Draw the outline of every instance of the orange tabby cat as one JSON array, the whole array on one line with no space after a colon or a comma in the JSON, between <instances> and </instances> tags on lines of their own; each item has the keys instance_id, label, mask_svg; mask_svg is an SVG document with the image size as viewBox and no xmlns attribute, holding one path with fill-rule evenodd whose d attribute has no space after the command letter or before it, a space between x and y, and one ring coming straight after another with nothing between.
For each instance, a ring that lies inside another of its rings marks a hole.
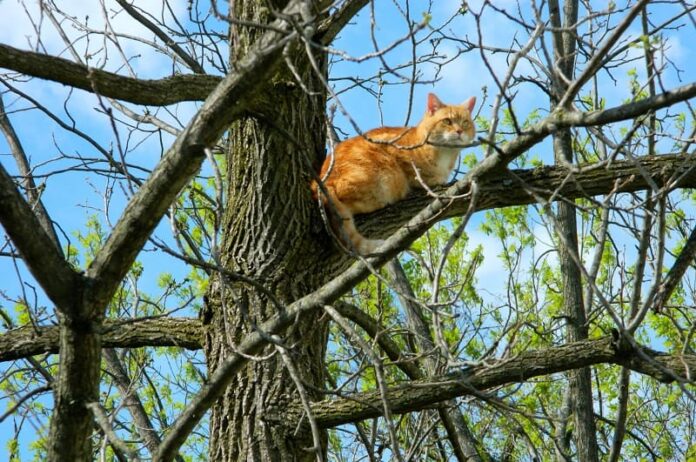
<instances>
[{"instance_id":1,"label":"orange tabby cat","mask_svg":"<svg viewBox=\"0 0 696 462\"><path fill-rule=\"evenodd\" d=\"M333 162L330 156L325 159L320 175L330 199L323 198L326 209L330 211L338 237L351 248L364 255L373 252L384 241L364 238L356 228L353 218L355 214L372 212L405 198L413 188L432 187L446 183L453 169L462 145L470 143L474 139L475 131L471 113L475 104L475 96L460 105L445 105L434 94L430 93L427 100L427 110L421 122L415 127L381 127L340 143L335 147ZM313 182L311 186L314 197L317 197L317 184Z\"/></svg>"}]
</instances>

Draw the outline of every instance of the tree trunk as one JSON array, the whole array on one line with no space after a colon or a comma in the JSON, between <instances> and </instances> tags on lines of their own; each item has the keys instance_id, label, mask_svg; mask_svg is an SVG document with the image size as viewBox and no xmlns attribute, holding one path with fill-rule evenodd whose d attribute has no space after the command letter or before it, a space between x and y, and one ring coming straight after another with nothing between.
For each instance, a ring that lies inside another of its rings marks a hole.
<instances>
[{"instance_id":1,"label":"tree trunk","mask_svg":"<svg viewBox=\"0 0 696 462\"><path fill-rule=\"evenodd\" d=\"M557 209L557 232L559 236L558 252L563 290L563 307L568 323L566 327L566 338L569 343L587 339L588 335L587 319L582 291L582 277L580 269L576 214L575 206L566 202L559 202ZM554 58L557 62L557 73L554 84L555 103L561 100L574 76L577 35L578 0L566 0L563 5L563 23L560 18L561 14L557 0L551 0L549 4L551 23L556 29L554 33ZM593 402L590 367L571 371L568 375L571 404L575 420L575 430L574 434L578 460L590 462L599 460L593 409ZM554 157L557 164L572 164L574 160L571 129L565 128L553 134Z\"/></svg>"},{"instance_id":2,"label":"tree trunk","mask_svg":"<svg viewBox=\"0 0 696 462\"><path fill-rule=\"evenodd\" d=\"M93 459L91 434L94 427L92 414L85 404L99 401L99 388L101 345L100 338L95 327L97 321L80 321L60 315L60 340L59 373L54 395L55 400L53 416L51 420L48 457L50 462L63 460L80 461L88 461Z\"/></svg>"},{"instance_id":3,"label":"tree trunk","mask_svg":"<svg viewBox=\"0 0 696 462\"><path fill-rule=\"evenodd\" d=\"M208 370L212 372L247 334L282 309L275 301L285 305L320 286L323 280L296 277L316 254L310 232L312 220L318 217L309 191L310 169L323 155L325 144L325 91L319 78L301 49L291 50L290 57L306 88L298 85L289 68L282 64L258 98L267 110L241 119L230 128L230 146L227 176L229 188L222 230L223 236L220 255L224 267L259 283L259 285L213 278L203 322L208 325L205 348ZM301 433L284 418L284 410L300 401L297 388L275 347L267 347L262 354L263 359L250 362L249 366L235 378L225 394L213 407L210 425L210 459L221 462L238 460L255 461L316 460L312 435L306 431ZM324 360L327 337L327 322L311 316L296 323L283 340L292 362L307 390L310 400L323 397L315 391L324 387ZM256 1L236 1L235 18L264 23L269 22L269 10ZM238 26L231 31L233 61L246 52L260 30ZM325 455L327 436L323 433L319 451ZM325 58L317 54L318 64L324 68ZM262 285L268 292L258 290Z\"/></svg>"}]
</instances>

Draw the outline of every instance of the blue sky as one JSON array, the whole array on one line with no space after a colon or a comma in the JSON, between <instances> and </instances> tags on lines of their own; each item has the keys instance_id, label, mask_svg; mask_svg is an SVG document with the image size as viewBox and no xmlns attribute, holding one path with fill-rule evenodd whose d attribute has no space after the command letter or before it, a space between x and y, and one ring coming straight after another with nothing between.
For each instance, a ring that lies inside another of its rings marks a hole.
<instances>
[{"instance_id":1,"label":"blue sky","mask_svg":"<svg viewBox=\"0 0 696 462\"><path fill-rule=\"evenodd\" d=\"M82 230L89 214L97 213L104 223L115 222L126 203L128 191L84 171L48 176L43 198L51 216L74 242L73 231ZM441 62L457 58L445 67L435 83L415 85L411 123L415 123L424 111L426 94L433 90L446 102L459 103L471 96L478 96L477 108L481 117L489 118L496 85L477 50L458 55L457 42L443 40L434 59ZM40 112L12 94L6 94L3 100L37 174L48 174L75 164L62 158L60 154L95 156L93 147L61 129ZM107 149L115 148L117 141L107 115L94 110L101 103L92 95L78 90L72 93L63 85L36 80L16 83L17 87L30 94L69 123L74 119L77 127L91 136ZM343 93L346 80L334 80L341 102L362 131L381 125L403 125L409 102L407 85L385 85L379 103L370 92L357 88ZM696 43L696 32L688 20L682 20L684 26L677 32L665 31L668 45L666 55L683 73L666 72L663 81L667 88L696 80L696 60L691 44ZM33 27L18 0L1 0L0 5L0 42L24 49L36 46ZM432 28L448 22L444 30L448 36L478 40L473 15L455 15L462 3L455 0L435 1L430 11ZM123 54L133 58L129 63L140 78L158 78L169 75L172 64L169 58L136 41L123 40ZM137 146L129 156L129 161L148 168L154 165L173 138L167 134L129 136L123 127L117 128L122 145ZM503 268L494 257L501 251L499 242L477 230L483 215L477 214L469 230L472 245L482 244L489 258L479 277L487 282L485 289L493 293L501 290L503 281L495 277ZM373 52L368 6L333 46L353 56L363 56ZM500 14L490 13L482 24L482 35L487 46L507 47L516 38L524 44L527 35ZM400 11L390 2L378 2L375 28L380 46L385 46L404 36L407 31ZM180 278L187 273L187 267L159 253L143 252L139 258L146 267L143 289L157 292L156 280L163 267ZM600 94L607 99L607 106L618 105L631 96L627 72L636 63L613 70L611 78L604 74L599 84ZM534 85L525 85L517 93L514 103L515 112L522 120L534 109L547 110L548 100ZM371 76L381 68L381 62L375 58L358 63L344 62L333 65L331 77L335 79ZM101 29L103 21L99 2L72 1L59 2L79 19L89 16L90 27ZM43 18L40 50L58 56L71 57L48 20ZM17 285L12 261L0 257L1 290L8 299L17 299L22 289ZM197 107L193 102L165 110L153 108L160 117L177 127L189 119ZM112 20L115 31L126 34L152 36L122 13ZM410 60L412 49L408 40L384 57L391 66ZM78 30L68 25L65 29L76 38L77 51L98 51L105 43L84 40ZM4 138L0 138L0 163L13 174L17 172ZM495 75L503 76L508 68L505 54L488 54ZM110 57L104 68L126 74L116 49L107 43ZM657 3L650 9L657 24L674 10ZM416 22L423 18L427 2L412 2L410 16ZM424 81L435 77L433 64L422 64L416 69ZM531 150L545 162L550 162L550 150L547 142ZM103 189L114 185L110 206L106 215L99 212L104 206ZM186 23L186 1L170 2L179 18ZM340 114L335 121L348 137L356 133ZM138 6L153 12L159 11L160 1L138 1ZM163 222L156 234L171 242L168 224ZM506 0L494 3L515 13L516 2ZM433 47L427 41L417 48L418 56L429 52ZM629 29L631 37L640 35L640 23L636 21ZM468 1L471 10L479 11L482 1ZM40 304L49 305L39 288L31 282L38 290ZM8 434L7 421L0 425L0 435ZM531 72L530 66L524 62L519 65L523 72ZM396 76L384 75L389 83L399 82ZM0 299L0 305L12 312L9 302ZM30 283L32 277L20 268L21 275ZM29 11L36 12L36 3L27 3ZM484 86L488 89L488 99L481 97ZM481 149L466 150L481 157ZM541 237L539 251L547 248ZM421 38L430 32L426 29L416 37ZM641 50L633 49L628 53L639 54ZM99 66L99 57L90 64ZM522 8L529 2L521 1Z\"/></svg>"}]
</instances>

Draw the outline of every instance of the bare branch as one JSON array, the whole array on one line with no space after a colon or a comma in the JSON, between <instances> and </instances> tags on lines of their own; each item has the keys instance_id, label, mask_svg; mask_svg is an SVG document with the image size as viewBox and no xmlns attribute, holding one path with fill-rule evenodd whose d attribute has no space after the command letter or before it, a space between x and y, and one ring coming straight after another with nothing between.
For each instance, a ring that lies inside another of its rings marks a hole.
<instances>
[{"instance_id":1,"label":"bare branch","mask_svg":"<svg viewBox=\"0 0 696 462\"><path fill-rule=\"evenodd\" d=\"M347 0L332 16L319 23L315 37L317 41L325 45L329 45L349 22L370 0Z\"/></svg>"},{"instance_id":2,"label":"bare branch","mask_svg":"<svg viewBox=\"0 0 696 462\"><path fill-rule=\"evenodd\" d=\"M0 423L4 421L7 417L11 415L27 401L35 396L46 392L51 390L51 385L43 385L45 386L38 387L25 394L21 398L17 399L15 403L0 416Z\"/></svg>"},{"instance_id":3,"label":"bare branch","mask_svg":"<svg viewBox=\"0 0 696 462\"><path fill-rule=\"evenodd\" d=\"M27 197L35 209L37 217L41 223L43 228L58 250L62 252L58 238L49 215L41 199L41 189L37 187L33 177L27 155L22 145L6 112L2 96L0 94L0 131L2 131L9 145L20 172L23 177L22 181Z\"/></svg>"},{"instance_id":4,"label":"bare branch","mask_svg":"<svg viewBox=\"0 0 696 462\"><path fill-rule=\"evenodd\" d=\"M692 264L696 255L696 228L693 228L682 250L669 271L659 288L654 298L653 309L657 312L662 310L674 290L680 282L686 271Z\"/></svg>"},{"instance_id":5,"label":"bare branch","mask_svg":"<svg viewBox=\"0 0 696 462\"><path fill-rule=\"evenodd\" d=\"M401 349L389 336L385 334L386 328L378 323L376 320L359 308L343 301L339 301L332 306L343 316L349 319L359 326L371 337L376 341L392 362L394 362L410 379L418 379L423 378L423 374L413 358L405 357Z\"/></svg>"},{"instance_id":6,"label":"bare branch","mask_svg":"<svg viewBox=\"0 0 696 462\"><path fill-rule=\"evenodd\" d=\"M128 446L123 440L118 437L113 429L108 417L99 403L95 402L86 403L86 407L91 411L94 417L95 421L105 434L113 448L128 456L128 459L137 462L141 461L136 451Z\"/></svg>"},{"instance_id":7,"label":"bare branch","mask_svg":"<svg viewBox=\"0 0 696 462\"><path fill-rule=\"evenodd\" d=\"M580 76L569 85L563 96L558 104L559 107L566 107L578 93L583 85L596 74L602 64L604 58L609 52L614 45L622 36L625 31L648 2L648 0L639 0L632 8L620 24L613 29L611 36L607 38L600 48L595 52Z\"/></svg>"},{"instance_id":8,"label":"bare branch","mask_svg":"<svg viewBox=\"0 0 696 462\"><path fill-rule=\"evenodd\" d=\"M23 74L48 80L131 103L158 106L163 106L185 101L203 101L223 78L217 76L201 75L177 75L157 80L136 79L93 68L64 59L30 51L21 50L0 43L0 66Z\"/></svg>"},{"instance_id":9,"label":"bare branch","mask_svg":"<svg viewBox=\"0 0 696 462\"><path fill-rule=\"evenodd\" d=\"M215 143L232 119L248 110L249 104L257 95L258 88L272 74L283 47L295 34L282 35L275 29L290 28L285 21L279 20L274 23L274 28L261 37L248 55L238 63L234 72L225 77L210 95L202 107L179 136L131 201L103 247L87 270L87 276L98 282L90 286L92 298L97 306L104 307L135 259L138 253L176 196L198 170L206 156L205 149ZM294 8L295 2L291 2L290 8Z\"/></svg>"},{"instance_id":10,"label":"bare branch","mask_svg":"<svg viewBox=\"0 0 696 462\"><path fill-rule=\"evenodd\" d=\"M378 389L380 390L382 398L381 402L382 410L382 414L385 418L391 442L391 449L397 462L405 462L399 448L399 442L395 432L390 404L387 394L388 390L384 372L383 364L380 357L374 351L370 345L362 339L347 321L339 312L332 307L327 305L324 309L338 326L359 346L363 353L369 358L374 370Z\"/></svg>"},{"instance_id":11,"label":"bare branch","mask_svg":"<svg viewBox=\"0 0 696 462\"><path fill-rule=\"evenodd\" d=\"M191 318L164 318L106 321L102 328L102 348L127 348L172 346L195 350L202 348L203 336L203 328L199 320ZM59 345L59 327L22 327L10 330L0 336L0 361L9 361L41 354L52 353L57 353Z\"/></svg>"},{"instance_id":12,"label":"bare branch","mask_svg":"<svg viewBox=\"0 0 696 462\"><path fill-rule=\"evenodd\" d=\"M125 0L116 0L119 5L132 17L151 31L163 42L194 72L198 74L204 74L206 73L202 66L194 59L159 27L142 14L132 5Z\"/></svg>"},{"instance_id":13,"label":"bare branch","mask_svg":"<svg viewBox=\"0 0 696 462\"><path fill-rule=\"evenodd\" d=\"M649 112L670 106L676 103L687 100L696 96L696 83L690 83L658 95L635 102L618 106L608 109L589 112L568 111L559 106L552 114L519 136L503 145L498 153L505 162L509 162L539 142L545 137L560 128L571 127L584 127L611 123L631 119ZM496 156L494 155L485 160L491 163L497 163Z\"/></svg>"},{"instance_id":14,"label":"bare branch","mask_svg":"<svg viewBox=\"0 0 696 462\"><path fill-rule=\"evenodd\" d=\"M135 424L135 430L143 441L144 445L151 453L155 451L161 441L158 432L154 429L149 416L134 386L132 380L118 355L114 349L108 348L103 351L103 356L108 368L110 374L119 390L123 404L129 411ZM183 458L177 457L177 462L183 462Z\"/></svg>"},{"instance_id":15,"label":"bare branch","mask_svg":"<svg viewBox=\"0 0 696 462\"><path fill-rule=\"evenodd\" d=\"M73 309L76 299L79 295L77 288L81 278L65 260L61 252L56 246L53 240L46 232L31 207L22 196L4 167L0 163L0 222L12 240L22 256L24 262L50 298L62 312L70 313Z\"/></svg>"},{"instance_id":16,"label":"bare branch","mask_svg":"<svg viewBox=\"0 0 696 462\"><path fill-rule=\"evenodd\" d=\"M639 354L622 344L618 346L612 338L577 342L541 350L524 352L513 358L498 361L492 364L477 366L462 371L390 387L386 393L392 410L396 413L404 413L423 409L443 401L466 395L479 395L484 390L516 383L532 378L575 369L601 363L610 363L624 366L662 381L671 382L674 378L664 373L663 367L673 371L681 377L685 377L696 368L696 356L681 356L669 355L643 348L643 352L648 356L649 361L644 360ZM379 391L371 391L316 403L311 406L317 422L324 429L381 415L381 395ZM292 410L296 416L298 411Z\"/></svg>"}]
</instances>

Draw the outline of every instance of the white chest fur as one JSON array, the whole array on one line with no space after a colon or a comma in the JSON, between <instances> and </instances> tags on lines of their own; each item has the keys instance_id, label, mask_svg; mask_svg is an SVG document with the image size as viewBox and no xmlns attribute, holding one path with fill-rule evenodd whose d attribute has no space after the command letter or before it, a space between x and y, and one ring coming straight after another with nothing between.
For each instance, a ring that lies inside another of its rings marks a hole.
<instances>
[{"instance_id":1,"label":"white chest fur","mask_svg":"<svg viewBox=\"0 0 696 462\"><path fill-rule=\"evenodd\" d=\"M453 170L459 154L461 150L460 148L440 148L435 162L435 169L433 177L437 184L445 184Z\"/></svg>"}]
</instances>

